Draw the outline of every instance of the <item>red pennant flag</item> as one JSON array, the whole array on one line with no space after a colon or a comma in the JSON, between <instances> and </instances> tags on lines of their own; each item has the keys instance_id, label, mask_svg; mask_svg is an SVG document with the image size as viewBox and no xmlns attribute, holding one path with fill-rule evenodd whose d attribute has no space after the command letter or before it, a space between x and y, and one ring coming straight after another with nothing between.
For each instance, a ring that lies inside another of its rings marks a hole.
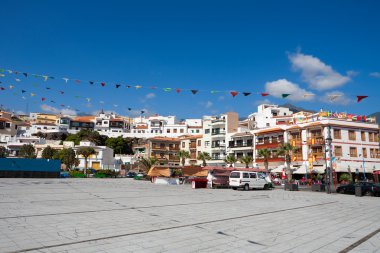
<instances>
[{"instance_id":1,"label":"red pennant flag","mask_svg":"<svg viewBox=\"0 0 380 253\"><path fill-rule=\"evenodd\" d=\"M182 92L180 91L182 90L177 88L176 91L178 93Z\"/></svg>"},{"instance_id":2,"label":"red pennant flag","mask_svg":"<svg viewBox=\"0 0 380 253\"><path fill-rule=\"evenodd\" d=\"M5 90L5 88L4 87L0 87L1 90Z\"/></svg>"},{"instance_id":3,"label":"red pennant flag","mask_svg":"<svg viewBox=\"0 0 380 253\"><path fill-rule=\"evenodd\" d=\"M42 101L45 101L47 99L45 98L41 98Z\"/></svg>"},{"instance_id":4,"label":"red pennant flag","mask_svg":"<svg viewBox=\"0 0 380 253\"><path fill-rule=\"evenodd\" d=\"M103 81L101 84L102 88L103 87L106 85Z\"/></svg>"},{"instance_id":5,"label":"red pennant flag","mask_svg":"<svg viewBox=\"0 0 380 253\"><path fill-rule=\"evenodd\" d=\"M74 81L78 84L80 84L80 80L76 80Z\"/></svg>"},{"instance_id":6,"label":"red pennant flag","mask_svg":"<svg viewBox=\"0 0 380 253\"><path fill-rule=\"evenodd\" d=\"M155 86L151 86L150 89L157 89L157 87Z\"/></svg>"},{"instance_id":7,"label":"red pennant flag","mask_svg":"<svg viewBox=\"0 0 380 253\"><path fill-rule=\"evenodd\" d=\"M364 99L368 97L369 96L357 96L357 102L359 102Z\"/></svg>"},{"instance_id":8,"label":"red pennant flag","mask_svg":"<svg viewBox=\"0 0 380 253\"><path fill-rule=\"evenodd\" d=\"M262 95L264 97L269 95L269 93L261 93L261 97Z\"/></svg>"},{"instance_id":9,"label":"red pennant flag","mask_svg":"<svg viewBox=\"0 0 380 253\"><path fill-rule=\"evenodd\" d=\"M230 94L234 97L238 95L238 92L234 91L231 91Z\"/></svg>"}]
</instances>

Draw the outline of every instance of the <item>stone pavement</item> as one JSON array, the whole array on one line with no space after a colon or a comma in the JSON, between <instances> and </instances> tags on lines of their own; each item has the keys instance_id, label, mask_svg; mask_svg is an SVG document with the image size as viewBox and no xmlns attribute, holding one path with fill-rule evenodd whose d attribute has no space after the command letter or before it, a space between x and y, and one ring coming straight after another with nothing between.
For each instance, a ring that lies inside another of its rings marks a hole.
<instances>
[{"instance_id":1,"label":"stone pavement","mask_svg":"<svg viewBox=\"0 0 380 253\"><path fill-rule=\"evenodd\" d=\"M228 189L191 189L190 185L172 186L153 185L149 182L130 179L4 179L0 180L0 252L201 252L380 252L380 198L368 197L359 198L355 196L309 192L289 192L278 189L274 190L236 191Z\"/></svg>"}]
</instances>

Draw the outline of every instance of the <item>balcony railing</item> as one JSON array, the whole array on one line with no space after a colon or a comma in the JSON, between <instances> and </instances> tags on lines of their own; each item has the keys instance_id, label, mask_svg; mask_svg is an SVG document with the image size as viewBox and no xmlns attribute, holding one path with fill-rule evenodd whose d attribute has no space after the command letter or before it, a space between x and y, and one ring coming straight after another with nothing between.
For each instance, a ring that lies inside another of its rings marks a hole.
<instances>
[{"instance_id":1,"label":"balcony railing","mask_svg":"<svg viewBox=\"0 0 380 253\"><path fill-rule=\"evenodd\" d=\"M325 144L325 140L324 140L323 136L320 136L316 137L309 137L307 140L307 144L310 145L323 145Z\"/></svg>"},{"instance_id":2,"label":"balcony railing","mask_svg":"<svg viewBox=\"0 0 380 253\"><path fill-rule=\"evenodd\" d=\"M303 159L303 158L302 154L293 154L292 159L292 161L302 161Z\"/></svg>"},{"instance_id":3,"label":"balcony railing","mask_svg":"<svg viewBox=\"0 0 380 253\"><path fill-rule=\"evenodd\" d=\"M220 131L216 132L212 132L211 135L225 135L226 133L226 131Z\"/></svg>"},{"instance_id":4,"label":"balcony railing","mask_svg":"<svg viewBox=\"0 0 380 253\"><path fill-rule=\"evenodd\" d=\"M167 150L167 148L166 147L156 146L152 146L152 149L157 150Z\"/></svg>"},{"instance_id":5,"label":"balcony railing","mask_svg":"<svg viewBox=\"0 0 380 253\"><path fill-rule=\"evenodd\" d=\"M193 149L197 147L196 144L190 144L190 148Z\"/></svg>"},{"instance_id":6,"label":"balcony railing","mask_svg":"<svg viewBox=\"0 0 380 253\"><path fill-rule=\"evenodd\" d=\"M240 143L238 144L233 144L231 145L230 143L229 148L233 148L248 147L253 147L253 144L251 143Z\"/></svg>"}]
</instances>

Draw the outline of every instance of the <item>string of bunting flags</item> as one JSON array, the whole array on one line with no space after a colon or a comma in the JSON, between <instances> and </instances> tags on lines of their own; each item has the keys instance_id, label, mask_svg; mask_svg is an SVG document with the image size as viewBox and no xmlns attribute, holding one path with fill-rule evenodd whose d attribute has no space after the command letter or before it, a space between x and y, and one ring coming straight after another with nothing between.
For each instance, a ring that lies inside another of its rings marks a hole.
<instances>
[{"instance_id":1,"label":"string of bunting flags","mask_svg":"<svg viewBox=\"0 0 380 253\"><path fill-rule=\"evenodd\" d=\"M263 97L270 96L271 94L267 92L238 91L234 90L210 90L188 89L179 88L163 87L151 86L133 85L118 83L113 83L102 81L95 81L64 77L57 77L49 75L39 74L35 74L26 72L0 68L0 77L4 77L9 74L10 75L12 74L16 76L15 81L20 82L23 80L19 77L27 78L31 78L31 77L44 80L46 82L50 80L62 80L66 84L70 82L77 84L82 84L87 83L92 86L95 85L100 85L101 87L112 86L119 90L122 86L128 89L134 88L137 89L141 89L143 88L153 90L161 90L165 92L174 92L179 93L187 91L194 95L198 94L200 92L208 92L212 94L225 93L229 93L232 97L236 97L240 94L246 97L252 95L259 95ZM329 94L328 97L331 102L343 95L339 94ZM356 101L359 102L368 97L367 95L356 95ZM294 94L288 93L284 93L280 95L283 99L293 95ZM306 93L302 96L306 98L308 97L315 96L315 94L311 93ZM90 102L92 98L85 97L86 101ZM16 87L14 85L10 85L9 88L10 90ZM66 92L60 89L59 92L60 94L64 94ZM30 95L33 97L37 95L34 91ZM7 88L0 86L0 90L6 90ZM24 88L21 92L25 93L27 92ZM46 87L47 90L51 90L51 87ZM47 99L43 97L41 100L44 101ZM76 98L81 98L80 96L76 96Z\"/></svg>"}]
</instances>

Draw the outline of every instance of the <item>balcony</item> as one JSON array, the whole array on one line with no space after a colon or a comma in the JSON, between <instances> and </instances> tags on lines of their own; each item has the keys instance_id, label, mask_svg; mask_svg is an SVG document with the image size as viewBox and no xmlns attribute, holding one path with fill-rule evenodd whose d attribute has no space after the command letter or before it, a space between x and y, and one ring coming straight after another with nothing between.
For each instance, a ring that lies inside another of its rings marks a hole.
<instances>
[{"instance_id":1,"label":"balcony","mask_svg":"<svg viewBox=\"0 0 380 253\"><path fill-rule=\"evenodd\" d=\"M178 156L169 156L169 159L167 160L176 162L180 161L180 158Z\"/></svg>"},{"instance_id":2,"label":"balcony","mask_svg":"<svg viewBox=\"0 0 380 253\"><path fill-rule=\"evenodd\" d=\"M178 151L181 149L177 146L175 147L169 147L169 151Z\"/></svg>"},{"instance_id":3,"label":"balcony","mask_svg":"<svg viewBox=\"0 0 380 253\"><path fill-rule=\"evenodd\" d=\"M303 156L300 152L299 154L297 153L295 154L293 154L292 157L292 161L303 161Z\"/></svg>"},{"instance_id":4,"label":"balcony","mask_svg":"<svg viewBox=\"0 0 380 253\"><path fill-rule=\"evenodd\" d=\"M324 160L325 158L325 156L323 152L312 152L311 157L313 160L314 161L320 160Z\"/></svg>"},{"instance_id":5,"label":"balcony","mask_svg":"<svg viewBox=\"0 0 380 253\"><path fill-rule=\"evenodd\" d=\"M282 156L272 156L268 158L268 162L270 163L271 162L284 162L285 158ZM263 163L264 161L264 159L260 157L259 156L256 160L257 163Z\"/></svg>"},{"instance_id":6,"label":"balcony","mask_svg":"<svg viewBox=\"0 0 380 253\"><path fill-rule=\"evenodd\" d=\"M219 135L225 135L226 133L226 131L218 131L216 132L212 132L211 134L212 136Z\"/></svg>"},{"instance_id":7,"label":"balcony","mask_svg":"<svg viewBox=\"0 0 380 253\"><path fill-rule=\"evenodd\" d=\"M324 145L325 143L324 137L322 136L314 136L316 137L311 137L307 138L307 144L310 145L314 146L319 145Z\"/></svg>"},{"instance_id":8,"label":"balcony","mask_svg":"<svg viewBox=\"0 0 380 253\"><path fill-rule=\"evenodd\" d=\"M289 140L289 144L290 142L292 146L302 146L302 139L300 138L292 138Z\"/></svg>"},{"instance_id":9,"label":"balcony","mask_svg":"<svg viewBox=\"0 0 380 253\"><path fill-rule=\"evenodd\" d=\"M153 150L158 150L165 151L168 149L164 146L154 146L153 144L152 149Z\"/></svg>"},{"instance_id":10,"label":"balcony","mask_svg":"<svg viewBox=\"0 0 380 253\"><path fill-rule=\"evenodd\" d=\"M196 143L191 143L190 145L190 149L196 149L197 148Z\"/></svg>"},{"instance_id":11,"label":"balcony","mask_svg":"<svg viewBox=\"0 0 380 253\"><path fill-rule=\"evenodd\" d=\"M256 146L257 149L270 148L275 148L279 146L279 145L284 143L282 139L281 140L273 141L266 141L257 143Z\"/></svg>"}]
</instances>

